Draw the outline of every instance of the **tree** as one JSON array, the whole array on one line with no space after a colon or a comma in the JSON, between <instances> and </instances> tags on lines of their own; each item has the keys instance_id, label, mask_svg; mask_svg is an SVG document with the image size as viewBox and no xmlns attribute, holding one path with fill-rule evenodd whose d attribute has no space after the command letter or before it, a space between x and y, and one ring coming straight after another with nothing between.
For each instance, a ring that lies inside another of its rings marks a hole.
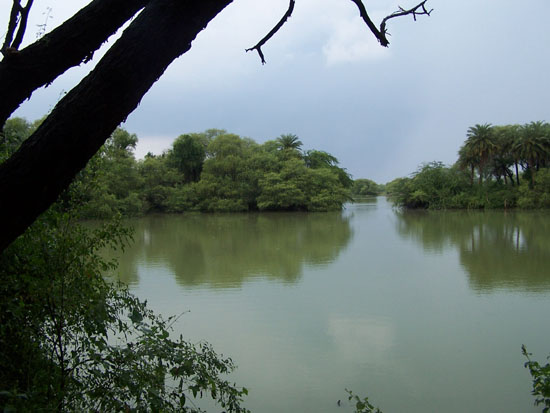
<instances>
[{"instance_id":1,"label":"tree","mask_svg":"<svg viewBox=\"0 0 550 413\"><path fill-rule=\"evenodd\" d=\"M202 171L204 161L206 157L206 149L208 142L204 136L204 140L199 134L187 134L179 136L173 143L171 152L169 154L170 164L184 174L185 182L198 182Z\"/></svg>"},{"instance_id":2,"label":"tree","mask_svg":"<svg viewBox=\"0 0 550 413\"><path fill-rule=\"evenodd\" d=\"M474 126L469 128L467 132L467 139L464 145L465 149L464 149L470 159L474 158L477 159L477 164L479 175L479 184L482 185L485 167L491 155L496 151L497 147L492 130L492 124L485 124L481 125L477 124Z\"/></svg>"},{"instance_id":3,"label":"tree","mask_svg":"<svg viewBox=\"0 0 550 413\"><path fill-rule=\"evenodd\" d=\"M493 128L498 149L496 155L496 166L500 167L501 171L509 173L509 169L513 164L515 172L516 184L520 186L519 175L519 167L520 157L517 150L514 149L515 145L519 138L519 125L506 125L502 126L496 126ZM513 177L510 173L509 175L512 185L514 182Z\"/></svg>"},{"instance_id":4,"label":"tree","mask_svg":"<svg viewBox=\"0 0 550 413\"><path fill-rule=\"evenodd\" d=\"M362 178L363 179L358 179L354 180L351 188L351 192L352 196L356 197L375 196L379 195L383 190L383 186L382 186L371 180Z\"/></svg>"},{"instance_id":5,"label":"tree","mask_svg":"<svg viewBox=\"0 0 550 413\"><path fill-rule=\"evenodd\" d=\"M458 153L459 157L457 162L457 166L463 170L468 170L470 179L470 185L473 186L474 182L475 168L479 163L479 159L477 155L471 150L471 148L464 144L460 148Z\"/></svg>"},{"instance_id":6,"label":"tree","mask_svg":"<svg viewBox=\"0 0 550 413\"><path fill-rule=\"evenodd\" d=\"M67 69L91 58L94 52L113 33L139 11L122 35L86 77L60 101L40 126L12 157L0 165L0 213L2 229L0 240L1 252L54 202L115 129L137 106L144 95L173 60L190 49L191 43L215 16L233 0L94 0L74 16L49 34L22 50L18 50L32 1L24 8L15 0L9 27L14 27L20 22L19 30L9 30L1 50L4 56L0 64L0 126L14 110L38 88L51 82ZM409 10L401 9L383 19L378 28L371 20L361 0L352 0L357 6L364 22L384 47L388 46L387 23L392 18L408 15L429 15L431 10L426 9L425 0ZM261 48L279 29L293 12L294 0L290 0L288 9L283 18L252 50L256 50L265 63Z\"/></svg>"},{"instance_id":7,"label":"tree","mask_svg":"<svg viewBox=\"0 0 550 413\"><path fill-rule=\"evenodd\" d=\"M279 145L279 149L283 151L293 151L291 150L299 151L303 144L296 135L292 134L284 134L276 139Z\"/></svg>"},{"instance_id":8,"label":"tree","mask_svg":"<svg viewBox=\"0 0 550 413\"><path fill-rule=\"evenodd\" d=\"M534 185L536 171L548 156L550 147L549 143L550 139L549 126L546 122L538 121L524 125L521 129L520 139L515 144L514 149L520 156L524 160L531 177L531 185Z\"/></svg>"},{"instance_id":9,"label":"tree","mask_svg":"<svg viewBox=\"0 0 550 413\"><path fill-rule=\"evenodd\" d=\"M8 120L5 124L0 135L0 161L6 159L14 153L21 144L31 133L31 126L25 119L16 117Z\"/></svg>"}]
</instances>

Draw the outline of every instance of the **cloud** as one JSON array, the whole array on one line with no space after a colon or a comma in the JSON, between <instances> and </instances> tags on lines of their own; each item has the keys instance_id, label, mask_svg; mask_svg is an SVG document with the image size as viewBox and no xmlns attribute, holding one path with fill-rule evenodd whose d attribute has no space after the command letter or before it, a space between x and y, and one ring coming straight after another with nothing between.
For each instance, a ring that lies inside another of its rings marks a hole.
<instances>
[{"instance_id":1,"label":"cloud","mask_svg":"<svg viewBox=\"0 0 550 413\"><path fill-rule=\"evenodd\" d=\"M138 143L136 147L135 156L138 159L143 159L148 152L158 155L162 154L165 150L170 149L172 143L177 136L155 135L144 135L139 137ZM125 127L125 124L120 126Z\"/></svg>"},{"instance_id":2,"label":"cloud","mask_svg":"<svg viewBox=\"0 0 550 413\"><path fill-rule=\"evenodd\" d=\"M389 50L380 46L375 38L359 17L354 17L350 19L340 19L334 22L334 26L331 35L323 48L323 53L326 59L328 65L343 63L372 60L377 60L387 58L390 56Z\"/></svg>"}]
</instances>

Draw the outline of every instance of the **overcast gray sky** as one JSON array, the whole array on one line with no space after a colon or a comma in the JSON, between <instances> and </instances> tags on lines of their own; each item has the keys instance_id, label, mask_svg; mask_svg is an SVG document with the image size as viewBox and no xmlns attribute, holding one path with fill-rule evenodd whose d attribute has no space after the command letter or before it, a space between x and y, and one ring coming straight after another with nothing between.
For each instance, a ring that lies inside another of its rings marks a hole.
<instances>
[{"instance_id":1,"label":"overcast gray sky","mask_svg":"<svg viewBox=\"0 0 550 413\"><path fill-rule=\"evenodd\" d=\"M335 155L354 178L370 178L380 183L411 174L421 163L437 160L452 165L469 126L479 123L508 124L550 119L550 0L429 0L428 5L434 9L431 17L406 17L389 21L390 48L382 48L359 18L356 6L349 0L297 0L292 18L264 48L267 64L262 66L256 52L245 53L244 49L253 45L269 31L286 10L289 0L234 0L196 39L191 50L172 64L163 77L155 84L123 126L140 137L136 155L141 158L147 151L160 154L179 134L219 127L261 143L285 133L297 134L307 149L323 150ZM37 91L15 114L33 120L47 113L64 93L78 82L93 67L94 61L69 71L48 88ZM51 7L48 29L58 25L85 4L87 0L35 0L26 42L36 38L36 25L45 21L47 8ZM398 8L412 6L416 0L372 0L365 3L376 22ZM11 0L0 0L0 22L4 36ZM95 62L102 55L96 52Z\"/></svg>"}]
</instances>

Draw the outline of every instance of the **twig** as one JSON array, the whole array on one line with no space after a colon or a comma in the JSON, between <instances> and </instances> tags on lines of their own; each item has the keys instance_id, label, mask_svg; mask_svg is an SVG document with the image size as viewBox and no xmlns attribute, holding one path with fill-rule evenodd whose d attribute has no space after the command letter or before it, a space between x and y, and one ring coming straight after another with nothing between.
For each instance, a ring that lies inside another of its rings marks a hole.
<instances>
[{"instance_id":1,"label":"twig","mask_svg":"<svg viewBox=\"0 0 550 413\"><path fill-rule=\"evenodd\" d=\"M399 6L399 10L391 14L383 19L380 25L380 32L386 34L386 22L393 18L407 15L412 14L412 15L415 22L418 15L425 15L429 16L434 9L427 10L425 4L429 0L425 0L420 3L414 7L408 10L406 10ZM422 11L417 11L420 9Z\"/></svg>"},{"instance_id":2,"label":"twig","mask_svg":"<svg viewBox=\"0 0 550 413\"><path fill-rule=\"evenodd\" d=\"M254 46L244 50L247 52L254 50L256 50L260 57L262 64L266 63L263 52L262 52L261 48L274 34L278 32L281 27L285 24L289 17L291 17L295 4L295 0L290 0L288 9L281 19L273 29L262 39Z\"/></svg>"},{"instance_id":3,"label":"twig","mask_svg":"<svg viewBox=\"0 0 550 413\"><path fill-rule=\"evenodd\" d=\"M350 0L357 5L361 17L371 31L379 41L382 46L388 47L389 43L387 37L388 33L386 27L387 21L393 18L408 15L412 15L415 21L418 15L427 15L429 16L433 9L427 10L425 5L428 0L425 0L408 10L407 10L399 6L399 10L394 12L383 19L380 25L380 28L377 28L368 15L366 8L362 1L363 0Z\"/></svg>"}]
</instances>

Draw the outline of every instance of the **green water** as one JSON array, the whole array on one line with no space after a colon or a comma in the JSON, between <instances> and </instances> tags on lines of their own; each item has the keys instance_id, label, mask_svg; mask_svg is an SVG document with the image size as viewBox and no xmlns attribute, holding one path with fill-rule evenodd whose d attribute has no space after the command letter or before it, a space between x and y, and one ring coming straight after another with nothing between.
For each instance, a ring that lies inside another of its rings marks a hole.
<instances>
[{"instance_id":1,"label":"green water","mask_svg":"<svg viewBox=\"0 0 550 413\"><path fill-rule=\"evenodd\" d=\"M523 343L542 362L550 352L550 214L538 212L397 212L382 198L348 206L344 212L311 214L243 214L155 216L130 221L135 228L135 243L121 259L120 276L137 295L147 300L153 308L168 315L186 312L174 328L191 341L207 340L239 366L232 378L251 390L246 405L255 412L352 412L346 402L345 387L369 398L386 413L441 412L539 412L530 394L531 382L520 351Z\"/></svg>"}]
</instances>

